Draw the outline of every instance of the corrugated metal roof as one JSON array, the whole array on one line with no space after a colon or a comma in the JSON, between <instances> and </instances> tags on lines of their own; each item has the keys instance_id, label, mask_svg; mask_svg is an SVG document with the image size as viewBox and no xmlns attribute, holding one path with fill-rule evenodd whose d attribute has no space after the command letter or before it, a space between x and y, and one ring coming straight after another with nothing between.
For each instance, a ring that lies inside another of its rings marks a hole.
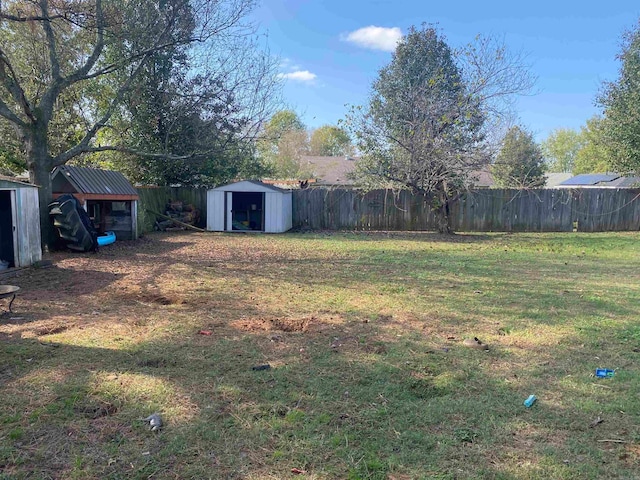
<instances>
[{"instance_id":1,"label":"corrugated metal roof","mask_svg":"<svg viewBox=\"0 0 640 480\"><path fill-rule=\"evenodd\" d=\"M65 176L70 183L80 191L77 193L90 194L119 195L138 195L138 193L121 172L89 168L64 165L56 168L51 176L53 177L57 174Z\"/></svg>"}]
</instances>

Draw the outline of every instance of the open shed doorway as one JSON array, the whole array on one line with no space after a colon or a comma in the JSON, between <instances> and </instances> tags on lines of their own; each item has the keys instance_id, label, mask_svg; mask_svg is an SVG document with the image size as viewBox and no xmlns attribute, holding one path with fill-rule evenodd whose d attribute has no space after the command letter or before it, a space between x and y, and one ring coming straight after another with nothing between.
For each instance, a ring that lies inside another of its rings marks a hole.
<instances>
[{"instance_id":1,"label":"open shed doorway","mask_svg":"<svg viewBox=\"0 0 640 480\"><path fill-rule=\"evenodd\" d=\"M86 209L96 229L101 236L108 231L114 231L118 240L130 240L134 238L132 220L132 201L93 200L86 200Z\"/></svg>"},{"instance_id":2,"label":"open shed doorway","mask_svg":"<svg viewBox=\"0 0 640 480\"><path fill-rule=\"evenodd\" d=\"M232 219L232 229L238 231L264 231L264 216L265 194L262 192L233 192L231 197L232 199L231 211Z\"/></svg>"},{"instance_id":3,"label":"open shed doorway","mask_svg":"<svg viewBox=\"0 0 640 480\"><path fill-rule=\"evenodd\" d=\"M7 190L0 190L0 260L5 262L6 267L10 268L15 266L14 235L13 204L11 191Z\"/></svg>"}]
</instances>

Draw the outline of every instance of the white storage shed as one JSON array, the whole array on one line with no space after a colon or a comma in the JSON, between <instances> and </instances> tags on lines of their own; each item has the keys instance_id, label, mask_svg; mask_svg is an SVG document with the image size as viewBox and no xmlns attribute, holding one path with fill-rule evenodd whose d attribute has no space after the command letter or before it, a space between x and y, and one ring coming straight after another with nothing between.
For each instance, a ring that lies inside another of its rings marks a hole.
<instances>
[{"instance_id":1,"label":"white storage shed","mask_svg":"<svg viewBox=\"0 0 640 480\"><path fill-rule=\"evenodd\" d=\"M290 191L257 181L241 181L236 183L213 188L207 192L207 230L212 231L258 232L273 233L280 233L285 232L292 228L292 195Z\"/></svg>"},{"instance_id":2,"label":"white storage shed","mask_svg":"<svg viewBox=\"0 0 640 480\"><path fill-rule=\"evenodd\" d=\"M16 267L26 267L42 260L39 203L39 192L36 186L6 177L0 177L0 259L2 263L1 269Z\"/></svg>"}]
</instances>

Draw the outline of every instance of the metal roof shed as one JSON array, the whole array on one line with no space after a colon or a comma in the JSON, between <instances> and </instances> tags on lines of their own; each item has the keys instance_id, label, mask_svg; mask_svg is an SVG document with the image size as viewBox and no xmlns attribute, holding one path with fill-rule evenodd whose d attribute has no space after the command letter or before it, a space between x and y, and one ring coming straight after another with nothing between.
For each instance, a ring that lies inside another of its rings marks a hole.
<instances>
[{"instance_id":1,"label":"metal roof shed","mask_svg":"<svg viewBox=\"0 0 640 480\"><path fill-rule=\"evenodd\" d=\"M138 238L137 218L139 197L136 190L120 172L64 165L55 168L52 173L52 186L54 199L63 194L69 193L74 195L85 209L94 222L98 232L115 231L117 239L128 240Z\"/></svg>"},{"instance_id":2,"label":"metal roof shed","mask_svg":"<svg viewBox=\"0 0 640 480\"><path fill-rule=\"evenodd\" d=\"M0 267L4 269L14 267L25 267L34 264L42 259L38 190L37 186L17 181L7 177L0 177L0 260L4 261Z\"/></svg>"},{"instance_id":3,"label":"metal roof shed","mask_svg":"<svg viewBox=\"0 0 640 480\"><path fill-rule=\"evenodd\" d=\"M207 192L207 230L216 231L282 233L292 228L292 192L257 181L241 181L212 189Z\"/></svg>"}]
</instances>

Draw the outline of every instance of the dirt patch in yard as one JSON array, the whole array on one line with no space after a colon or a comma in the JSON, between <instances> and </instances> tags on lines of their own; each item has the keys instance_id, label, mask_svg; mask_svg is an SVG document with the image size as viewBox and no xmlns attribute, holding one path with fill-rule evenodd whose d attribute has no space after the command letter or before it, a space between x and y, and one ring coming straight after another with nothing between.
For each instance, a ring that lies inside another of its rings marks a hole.
<instances>
[{"instance_id":1,"label":"dirt patch in yard","mask_svg":"<svg viewBox=\"0 0 640 480\"><path fill-rule=\"evenodd\" d=\"M307 332L313 324L317 322L316 317L303 317L301 318L264 318L244 319L233 321L229 325L240 330L250 332L273 331L292 333L295 332Z\"/></svg>"}]
</instances>

